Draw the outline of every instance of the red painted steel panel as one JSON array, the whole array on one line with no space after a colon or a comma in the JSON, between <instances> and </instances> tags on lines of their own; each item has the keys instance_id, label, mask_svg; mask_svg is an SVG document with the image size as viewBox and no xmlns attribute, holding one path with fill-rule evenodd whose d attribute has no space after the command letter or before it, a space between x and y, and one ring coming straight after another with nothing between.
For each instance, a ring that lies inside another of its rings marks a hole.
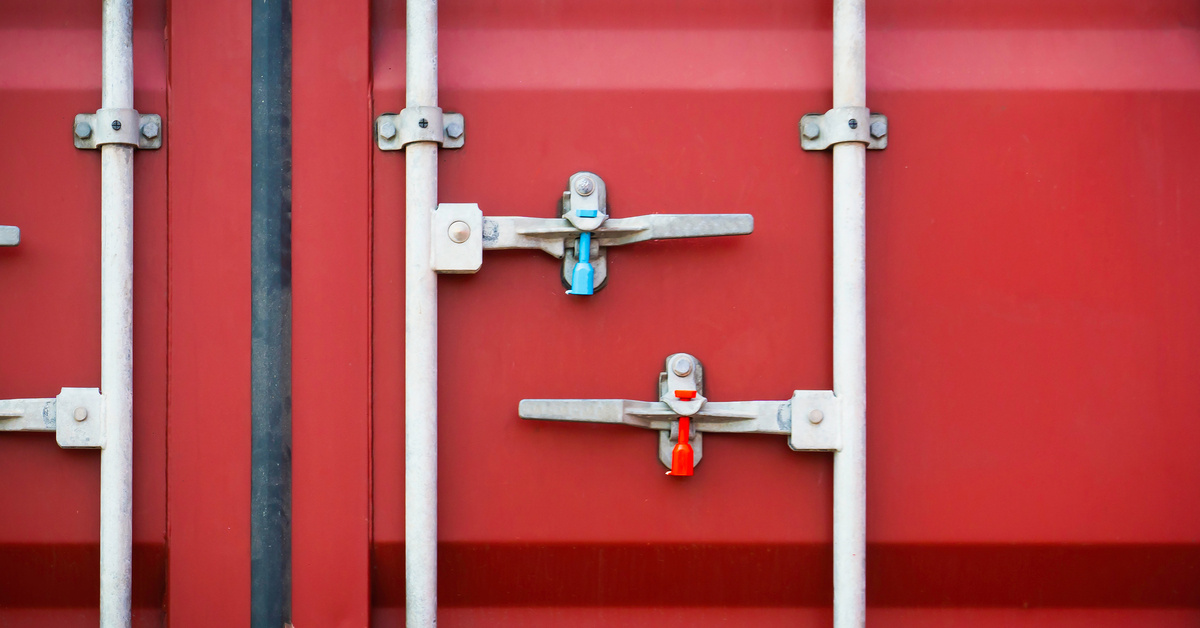
<instances>
[{"instance_id":1,"label":"red painted steel panel","mask_svg":"<svg viewBox=\"0 0 1200 628\"><path fill-rule=\"evenodd\" d=\"M370 471L371 232L370 165L371 161L369 4L298 0L293 1L293 255L293 359L292 619L296 626L365 626L369 623Z\"/></svg>"},{"instance_id":2,"label":"red painted steel panel","mask_svg":"<svg viewBox=\"0 0 1200 628\"><path fill-rule=\"evenodd\" d=\"M0 249L0 285L5 305L0 310L0 398L54 397L62 387L98 387L100 382L100 154L73 148L70 130L74 116L100 107L100 3L78 0L56 0L49 2L0 5L0 119L6 120L4 148L0 150L0 224L21 227L20 246ZM60 450L53 434L3 433L0 442L0 624L4 626L94 626L98 620L99 580L99 452ZM133 621L138 626L161 625L165 586L166 480L167 212L166 151L143 151L135 158L134 355L134 489ZM142 112L162 114L169 127L163 6L159 2L137 1L134 8L135 104Z\"/></svg>"},{"instance_id":3,"label":"red painted steel panel","mask_svg":"<svg viewBox=\"0 0 1200 628\"><path fill-rule=\"evenodd\" d=\"M793 389L830 387L831 164L829 156L799 150L795 121L830 104L829 2L475 2L441 7L441 107L467 115L468 145L440 155L440 201L479 203L485 214L551 216L569 174L587 168L606 178L613 216L677 211L754 213L756 232L746 238L640 244L611 252L609 286L589 300L563 297L557 261L536 252L489 252L476 276L443 276L439 283L441 619L450 625L829 624L832 476L828 455L790 453L782 437L707 436L704 461L688 481L663 477L652 434L624 427L522 422L515 407L523 397L651 398L663 356L686 350L705 360L712 400L786 399ZM1196 622L1200 605L1200 459L1191 453L1197 438L1200 275L1192 253L1200 224L1185 204L1198 194L1194 150L1200 126L1189 113L1200 104L1200 7L1184 1L916 2L868 2L868 105L892 119L890 148L868 156L868 599L876 625L1183 625ZM373 598L376 626L403 623L403 154L377 153L374 160L373 435ZM404 3L374 1L374 113L397 111L404 103Z\"/></svg>"},{"instance_id":4,"label":"red painted steel panel","mask_svg":"<svg viewBox=\"0 0 1200 628\"><path fill-rule=\"evenodd\" d=\"M171 628L197 626L248 627L250 614L250 135L250 4L234 0L172 3L169 33L171 61L171 123L165 144L170 158L171 267L169 485L169 564L168 615Z\"/></svg>"}]
</instances>

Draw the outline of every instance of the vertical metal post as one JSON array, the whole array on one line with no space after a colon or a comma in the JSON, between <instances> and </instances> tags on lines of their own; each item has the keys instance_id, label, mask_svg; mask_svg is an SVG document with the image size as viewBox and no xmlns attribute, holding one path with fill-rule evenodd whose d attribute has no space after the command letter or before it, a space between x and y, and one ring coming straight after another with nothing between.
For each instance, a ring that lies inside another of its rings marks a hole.
<instances>
[{"instance_id":1,"label":"vertical metal post","mask_svg":"<svg viewBox=\"0 0 1200 628\"><path fill-rule=\"evenodd\" d=\"M280 628L291 616L291 123L291 0L257 0L252 3L251 204L251 520L251 628Z\"/></svg>"},{"instance_id":2,"label":"vertical metal post","mask_svg":"<svg viewBox=\"0 0 1200 628\"><path fill-rule=\"evenodd\" d=\"M405 300L405 527L406 625L410 628L435 626L437 607L437 283L431 260L431 220L437 205L437 169L438 143L417 142L406 145ZM406 107L438 106L437 64L437 0L407 0Z\"/></svg>"},{"instance_id":3,"label":"vertical metal post","mask_svg":"<svg viewBox=\"0 0 1200 628\"><path fill-rule=\"evenodd\" d=\"M833 296L833 387L842 412L842 447L834 459L834 628L858 628L865 625L865 510L866 506L865 457L866 398L865 233L865 143L843 142L833 146L834 291ZM865 0L834 0L833 23L833 107L865 107Z\"/></svg>"},{"instance_id":4,"label":"vertical metal post","mask_svg":"<svg viewBox=\"0 0 1200 628\"><path fill-rule=\"evenodd\" d=\"M133 145L106 144L101 147L102 174L101 209L101 387L106 420L106 440L101 455L100 521L100 627L105 628L128 628L131 620L132 505L132 297L133 275ZM102 11L102 108L133 108L132 0L104 0Z\"/></svg>"}]
</instances>

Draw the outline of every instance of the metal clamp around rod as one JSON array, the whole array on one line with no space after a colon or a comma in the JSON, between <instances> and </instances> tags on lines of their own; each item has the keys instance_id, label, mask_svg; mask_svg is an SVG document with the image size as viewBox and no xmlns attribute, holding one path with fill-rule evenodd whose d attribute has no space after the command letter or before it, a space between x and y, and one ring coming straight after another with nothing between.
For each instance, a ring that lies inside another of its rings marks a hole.
<instances>
[{"instance_id":1,"label":"metal clamp around rod","mask_svg":"<svg viewBox=\"0 0 1200 628\"><path fill-rule=\"evenodd\" d=\"M868 149L879 150L887 147L888 122L885 115L871 113L867 107L838 107L821 114L814 113L804 115L799 122L802 149L812 151L824 150L837 143L854 142L866 144Z\"/></svg>"},{"instance_id":2,"label":"metal clamp around rod","mask_svg":"<svg viewBox=\"0 0 1200 628\"><path fill-rule=\"evenodd\" d=\"M375 132L378 149L384 150L403 150L406 145L415 142L435 142L445 149L461 148L465 143L465 120L463 114L444 112L438 107L425 106L407 107L398 114L382 114L376 119Z\"/></svg>"},{"instance_id":3,"label":"metal clamp around rod","mask_svg":"<svg viewBox=\"0 0 1200 628\"><path fill-rule=\"evenodd\" d=\"M840 449L840 438L837 401L831 391L795 391L790 401L709 402L703 394L703 366L698 359L688 353L677 353L667 357L664 370L659 377L659 401L652 402L615 399L525 399L519 403L519 416L529 419L622 424L659 431L659 460L668 467L676 471L675 445L683 420L687 425L688 433L686 441L694 453L689 469L702 458L702 432L788 435L791 449L801 451L835 451ZM691 473L671 473L676 476Z\"/></svg>"},{"instance_id":4,"label":"metal clamp around rod","mask_svg":"<svg viewBox=\"0 0 1200 628\"><path fill-rule=\"evenodd\" d=\"M95 114L77 114L74 121L74 144L76 148L94 150L105 144L122 144L150 150L161 148L162 142L162 125L160 116L156 114L140 114L135 109L121 108L99 109Z\"/></svg>"},{"instance_id":5,"label":"metal clamp around rod","mask_svg":"<svg viewBox=\"0 0 1200 628\"><path fill-rule=\"evenodd\" d=\"M563 260L562 279L570 294L589 294L604 287L607 277L606 248L651 240L750 234L753 230L753 216L749 214L656 214L627 218L610 218L607 209L605 184L599 176L589 172L578 172L570 178L568 189L563 195L559 218L543 218L508 216L483 216L477 204L439 204L432 225L434 269L440 273L475 273L481 266L483 249L537 249ZM587 256L583 255L581 242L587 242ZM590 276L582 277L587 271L587 265L591 268Z\"/></svg>"}]
</instances>

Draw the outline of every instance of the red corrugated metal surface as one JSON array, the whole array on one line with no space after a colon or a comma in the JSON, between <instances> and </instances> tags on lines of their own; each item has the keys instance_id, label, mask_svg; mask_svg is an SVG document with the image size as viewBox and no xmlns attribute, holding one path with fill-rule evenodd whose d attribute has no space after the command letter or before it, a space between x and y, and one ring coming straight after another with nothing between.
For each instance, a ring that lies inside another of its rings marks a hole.
<instances>
[{"instance_id":1,"label":"red corrugated metal surface","mask_svg":"<svg viewBox=\"0 0 1200 628\"><path fill-rule=\"evenodd\" d=\"M94 112L100 104L100 3L77 0L56 0L36 3L0 3L0 118L7 121L0 161L0 223L21 227L21 245L0 250L0 398L54 397L62 387L98 387L100 382L100 153L73 148L70 124L77 113ZM60 450L53 434L6 433L0 436L0 626L95 626L98 620L99 560L99 452ZM167 379L167 151L144 151L136 160L134 333L135 441L133 596L135 625L160 625L165 586ZM162 2L138 1L135 10L135 105L145 112L167 114L167 59L163 33L166 17Z\"/></svg>"},{"instance_id":2,"label":"red corrugated metal surface","mask_svg":"<svg viewBox=\"0 0 1200 628\"><path fill-rule=\"evenodd\" d=\"M684 350L704 359L712 400L786 399L794 389L830 387L831 158L799 150L796 120L831 104L829 1L460 1L441 5L441 107L467 115L466 148L441 153L440 200L479 203L485 214L551 216L570 173L590 169L605 178L614 217L660 212L753 212L751 237L639 244L611 252L609 286L589 300L563 296L557 261L536 252L488 252L479 275L440 278L440 623L445 626L830 625L831 464L828 455L791 453L782 437L710 435L693 479L664 478L651 433L623 427L524 422L515 415L521 397L651 398L663 357ZM1200 622L1200 426L1200 273L1195 150L1200 133L1200 6L1186 0L868 0L868 105L891 118L889 149L868 155L868 604L872 626L1188 626ZM135 621L188 627L249 625L249 5L223 0L136 5L137 108L165 115L165 150L137 154L135 525ZM371 144L372 116L404 106L404 14L402 1L294 0L294 617L297 627L403 625L403 153L379 153ZM11 120L0 156L0 223L22 227L21 247L0 250L0 398L54 395L60 387L99 385L99 156L70 146L69 119L99 106L99 5L61 0L0 7L0 120ZM60 450L50 435L4 434L0 442L0 626L94 626L97 584L98 454Z\"/></svg>"},{"instance_id":3,"label":"red corrugated metal surface","mask_svg":"<svg viewBox=\"0 0 1200 628\"><path fill-rule=\"evenodd\" d=\"M654 454L655 435L624 427L522 422L515 411L521 397L651 399L663 356L685 350L705 360L711 400L785 399L793 389L830 386L831 169L829 156L799 151L795 120L831 103L829 2L597 2L448 2L441 7L440 105L467 114L468 145L441 155L440 201L479 203L485 214L550 216L570 173L590 169L605 178L614 217L673 211L752 212L756 231L749 238L642 244L611 252L609 287L589 300L563 297L556 261L533 252L488 252L479 275L440 279L440 594L444 625L828 625L830 604L831 468L827 455L790 453L782 438L719 435L707 438L704 460L690 480L666 479ZM877 625L1168 625L1200 619L1199 483L1196 385L1200 277L1192 253L1200 225L1186 205L1196 194L1193 147L1200 127L1189 119L1200 85L1196 5L1182 2L872 2L868 3L868 104L891 119L890 148L868 156L868 600ZM374 600L380 625L399 625L403 600L402 154L375 154ZM375 2L375 113L398 110L404 101L403 3Z\"/></svg>"}]
</instances>

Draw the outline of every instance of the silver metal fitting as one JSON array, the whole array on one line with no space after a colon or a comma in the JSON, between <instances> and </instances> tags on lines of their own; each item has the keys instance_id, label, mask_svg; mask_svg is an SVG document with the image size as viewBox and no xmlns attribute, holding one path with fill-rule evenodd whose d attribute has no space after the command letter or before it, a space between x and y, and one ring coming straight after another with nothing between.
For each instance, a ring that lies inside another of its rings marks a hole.
<instances>
[{"instance_id":1,"label":"silver metal fitting","mask_svg":"<svg viewBox=\"0 0 1200 628\"><path fill-rule=\"evenodd\" d=\"M404 109L398 114L382 114L376 120L376 136L377 146L382 150L402 150L408 144L418 142L434 142L446 149L461 148L465 142L465 122L462 114L444 112L438 107L417 106Z\"/></svg>"},{"instance_id":2,"label":"silver metal fitting","mask_svg":"<svg viewBox=\"0 0 1200 628\"><path fill-rule=\"evenodd\" d=\"M20 229L15 226L0 226L0 246L17 246L20 241Z\"/></svg>"},{"instance_id":3,"label":"silver metal fitting","mask_svg":"<svg viewBox=\"0 0 1200 628\"><path fill-rule=\"evenodd\" d=\"M864 107L842 107L832 109L823 114L808 114L802 117L799 124L801 139L801 145L804 150L824 150L835 144L849 142L865 143L868 149L879 150L887 147L887 117L881 114L874 114Z\"/></svg>"},{"instance_id":4,"label":"silver metal fitting","mask_svg":"<svg viewBox=\"0 0 1200 628\"><path fill-rule=\"evenodd\" d=\"M79 114L75 116L73 126L74 146L80 149L94 150L105 144L121 144L147 150L159 149L162 145L161 130L161 116L154 114L141 114L133 109L112 108L99 110L94 114Z\"/></svg>"},{"instance_id":5,"label":"silver metal fitting","mask_svg":"<svg viewBox=\"0 0 1200 628\"><path fill-rule=\"evenodd\" d=\"M591 177L587 176L581 176L576 180L574 188L576 192L581 196L588 196L592 194L595 189L595 184Z\"/></svg>"},{"instance_id":6,"label":"silver metal fitting","mask_svg":"<svg viewBox=\"0 0 1200 628\"><path fill-rule=\"evenodd\" d=\"M681 377L689 375L692 371L694 365L691 357L685 354L679 354L671 363L671 369L674 374Z\"/></svg>"}]
</instances>

